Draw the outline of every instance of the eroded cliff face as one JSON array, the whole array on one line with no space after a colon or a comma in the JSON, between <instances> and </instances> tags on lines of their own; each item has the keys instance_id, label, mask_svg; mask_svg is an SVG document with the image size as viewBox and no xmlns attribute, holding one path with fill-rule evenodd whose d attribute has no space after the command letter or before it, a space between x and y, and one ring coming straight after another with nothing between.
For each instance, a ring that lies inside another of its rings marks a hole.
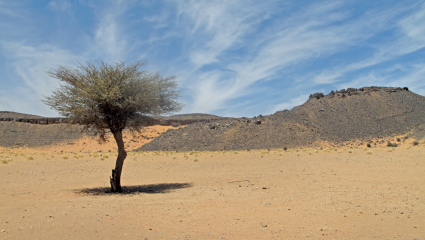
<instances>
[{"instance_id":1,"label":"eroded cliff face","mask_svg":"<svg viewBox=\"0 0 425 240\"><path fill-rule=\"evenodd\" d=\"M358 140L367 142L373 139L396 135L405 134L414 129L418 129L425 124L425 97L413 93L404 88L366 87L358 89L351 88L332 92L326 95L319 93L312 94L308 100L302 105L289 110L280 111L268 116L261 116L254 118L224 119L208 122L198 122L181 129L169 131L153 141L141 147L140 150L234 150L278 148L288 147L311 146L320 141L326 141L339 146L346 141Z\"/></svg>"}]
</instances>

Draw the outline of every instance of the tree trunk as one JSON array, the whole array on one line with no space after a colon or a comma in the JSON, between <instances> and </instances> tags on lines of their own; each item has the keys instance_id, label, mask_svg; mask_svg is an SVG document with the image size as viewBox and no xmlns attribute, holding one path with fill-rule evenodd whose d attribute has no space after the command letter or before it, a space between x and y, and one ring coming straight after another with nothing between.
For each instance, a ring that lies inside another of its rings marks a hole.
<instances>
[{"instance_id":1,"label":"tree trunk","mask_svg":"<svg viewBox=\"0 0 425 240\"><path fill-rule=\"evenodd\" d=\"M125 150L124 144L122 136L122 130L120 130L116 132L113 132L114 137L116 141L118 149L118 157L117 157L115 169L112 170L112 176L110 177L111 191L114 192L122 192L121 184L120 181L123 164L125 159L127 155L127 153Z\"/></svg>"}]
</instances>

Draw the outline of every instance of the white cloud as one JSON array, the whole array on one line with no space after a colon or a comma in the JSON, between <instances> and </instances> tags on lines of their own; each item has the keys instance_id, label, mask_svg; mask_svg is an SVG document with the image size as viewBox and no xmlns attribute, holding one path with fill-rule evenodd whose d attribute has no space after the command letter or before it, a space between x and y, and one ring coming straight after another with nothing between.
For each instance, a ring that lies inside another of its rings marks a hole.
<instances>
[{"instance_id":1,"label":"white cloud","mask_svg":"<svg viewBox=\"0 0 425 240\"><path fill-rule=\"evenodd\" d=\"M369 27L371 19L369 18L359 20L352 23L333 26L336 21L340 21L348 17L346 13L337 11L340 6L340 2L331 2L327 4L310 6L305 10L283 18L279 23L284 23L275 25L270 29L260 30L248 36L250 45L256 46L258 50L249 55L243 60L236 62L227 62L225 67L234 74L213 74L209 80L207 75L203 75L204 79L208 84L195 84L194 93L194 110L202 108L202 103L208 103L208 109L213 110L223 108L225 102L247 93L247 88L257 81L275 78L279 72L306 61L331 54L342 49L348 45L370 36L375 29ZM243 42L244 38L234 40L232 37L225 37L227 44L222 46L219 51L213 51L209 54L197 52L204 60L203 64L213 61L219 53L228 49L236 40ZM226 21L216 23L216 29L226 28L229 22L239 22L236 15L236 20L232 19L233 15L219 16ZM241 27L235 36L244 36L244 34L253 32L255 29ZM220 14L227 13L221 9ZM217 76L226 77L221 79ZM210 22L207 26L213 25ZM194 78L199 79L195 74Z\"/></svg>"},{"instance_id":2,"label":"white cloud","mask_svg":"<svg viewBox=\"0 0 425 240\"><path fill-rule=\"evenodd\" d=\"M93 47L98 58L102 58L106 61L112 61L117 62L123 60L128 51L127 46L127 41L125 33L123 30L125 24L122 22L120 20L128 9L129 5L127 2L121 1L110 1L111 4L108 5L103 9L97 13L98 19L98 27L95 33L95 43Z\"/></svg>"},{"instance_id":3,"label":"white cloud","mask_svg":"<svg viewBox=\"0 0 425 240\"><path fill-rule=\"evenodd\" d=\"M186 30L189 37L185 40L192 44L189 48L189 57L194 67L194 71L205 65L216 62L221 54L236 44L241 43L241 37L257 26L255 25L268 17L268 10L271 6L265 2L259 3L251 1L178 1L179 16L183 19L181 23L188 27Z\"/></svg>"},{"instance_id":4,"label":"white cloud","mask_svg":"<svg viewBox=\"0 0 425 240\"><path fill-rule=\"evenodd\" d=\"M4 43L0 46L7 52L10 60L10 64L14 71L16 78L2 81L13 81L14 89L10 91L1 93L3 99L0 103L0 109L26 109L25 112L41 115L43 114L53 116L57 114L51 110L38 100L42 99L42 95L50 95L55 88L59 87L59 81L49 77L45 72L59 65L71 66L82 60L82 56L77 56L65 50L60 49L53 46L47 45L36 47L28 46L21 43Z\"/></svg>"},{"instance_id":5,"label":"white cloud","mask_svg":"<svg viewBox=\"0 0 425 240\"><path fill-rule=\"evenodd\" d=\"M422 4L417 11L413 14L401 19L393 25L389 24L386 28L395 28L398 33L391 41L384 43L380 42L379 46L375 46L375 53L371 56L365 59L349 64L340 66L333 69L327 69L314 77L314 82L317 84L330 83L335 83L339 81L348 73L370 67L398 57L407 54L417 51L425 47L425 28L419 26L425 25L425 4ZM400 12L394 9L394 10L386 13L386 15L381 15L379 19L377 19L376 23L386 22L390 22L390 19L400 14Z\"/></svg>"}]
</instances>

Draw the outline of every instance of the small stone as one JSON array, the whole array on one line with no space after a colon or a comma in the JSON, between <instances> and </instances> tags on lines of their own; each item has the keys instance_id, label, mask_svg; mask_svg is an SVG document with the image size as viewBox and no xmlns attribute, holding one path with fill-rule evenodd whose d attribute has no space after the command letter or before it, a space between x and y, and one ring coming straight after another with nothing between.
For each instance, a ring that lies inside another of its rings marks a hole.
<instances>
[{"instance_id":1,"label":"small stone","mask_svg":"<svg viewBox=\"0 0 425 240\"><path fill-rule=\"evenodd\" d=\"M70 202L72 202L72 200L67 200Z\"/></svg>"},{"instance_id":2,"label":"small stone","mask_svg":"<svg viewBox=\"0 0 425 240\"><path fill-rule=\"evenodd\" d=\"M106 214L106 216L109 216L109 214Z\"/></svg>"},{"instance_id":3,"label":"small stone","mask_svg":"<svg viewBox=\"0 0 425 240\"><path fill-rule=\"evenodd\" d=\"M267 224L262 224L262 227L267 227Z\"/></svg>"},{"instance_id":4,"label":"small stone","mask_svg":"<svg viewBox=\"0 0 425 240\"><path fill-rule=\"evenodd\" d=\"M375 215L378 215L378 213L375 213Z\"/></svg>"},{"instance_id":5,"label":"small stone","mask_svg":"<svg viewBox=\"0 0 425 240\"><path fill-rule=\"evenodd\" d=\"M268 189L266 187L262 187L262 189Z\"/></svg>"},{"instance_id":6,"label":"small stone","mask_svg":"<svg viewBox=\"0 0 425 240\"><path fill-rule=\"evenodd\" d=\"M5 232L5 230L1 230L1 232Z\"/></svg>"}]
</instances>

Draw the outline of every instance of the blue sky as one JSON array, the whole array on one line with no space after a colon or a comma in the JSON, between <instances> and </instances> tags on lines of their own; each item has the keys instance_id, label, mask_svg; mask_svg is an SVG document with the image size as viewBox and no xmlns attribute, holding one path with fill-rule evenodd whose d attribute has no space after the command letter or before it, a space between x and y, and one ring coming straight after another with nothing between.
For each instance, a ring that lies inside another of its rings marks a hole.
<instances>
[{"instance_id":1,"label":"blue sky","mask_svg":"<svg viewBox=\"0 0 425 240\"><path fill-rule=\"evenodd\" d=\"M149 61L144 69L153 72L160 71L164 76L179 75L178 81L181 92L181 101L185 106L181 113L205 113L235 117L265 115L300 105L308 99L309 94L316 92L328 93L333 90L351 87L378 86L407 87L416 94L425 95L425 1L394 1L390 0L374 1L272 1L245 0L203 1L160 1L56 0L50 1L36 0L0 1L0 111L13 111L46 116L58 116L40 101L43 95L48 95L59 86L58 80L50 78L44 72L59 65L73 66L90 61L103 60L107 62L128 61Z\"/></svg>"}]
</instances>

